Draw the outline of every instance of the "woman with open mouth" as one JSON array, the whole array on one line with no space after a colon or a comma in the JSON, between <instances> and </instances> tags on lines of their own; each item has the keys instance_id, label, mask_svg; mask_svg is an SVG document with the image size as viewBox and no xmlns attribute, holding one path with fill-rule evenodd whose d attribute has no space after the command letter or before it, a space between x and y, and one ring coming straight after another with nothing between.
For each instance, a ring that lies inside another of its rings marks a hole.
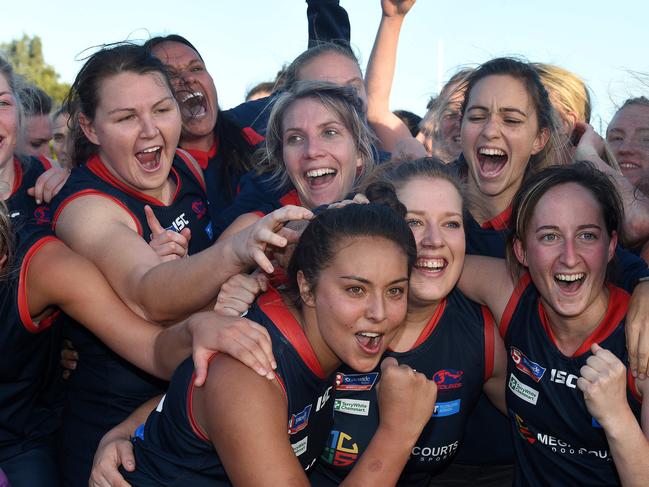
<instances>
[{"instance_id":1,"label":"woman with open mouth","mask_svg":"<svg viewBox=\"0 0 649 487\"><path fill-rule=\"evenodd\" d=\"M275 381L259 380L251 370L226 355L213 356L204 388L192 387L192 361L179 366L165 397L133 439L136 469L131 472L122 471L131 485L310 485L305 473L316 463L331 428L334 399L335 371L344 363L361 375L373 371L390 341L398 331L406 313L409 275L417 254L413 236L402 216L383 205L353 205L322 211L305 229L290 259L288 288L281 292L271 288L257 299L246 317L263 324L270 334L278 366ZM437 389L433 381L390 358L383 362L380 390L381 422L367 451L347 480L355 485L394 485L421 429L432 413Z\"/></svg>"},{"instance_id":2,"label":"woman with open mouth","mask_svg":"<svg viewBox=\"0 0 649 487\"><path fill-rule=\"evenodd\" d=\"M74 82L68 102L75 124L73 159L78 164L53 204L53 224L58 237L97 266L120 297L134 312L155 322L174 323L208 306L214 300L223 281L255 262L268 269L272 266L261 251L267 243L286 244L284 237L267 232L267 224L272 228L288 219L310 217L306 209L286 208L284 213L269 215L266 228L250 229L247 237L242 234L213 245L202 174L194 159L176 148L181 129L180 112L164 66L143 47L128 43L99 50L87 60ZM143 373L114 354L95 336L73 323L65 330L79 354L79 365L68 381L69 392L63 421L62 470L68 485L87 485L94 450L103 434L145 400L162 392L166 384L156 378ZM148 244L159 232L168 237L168 252L188 256L167 261ZM146 205L154 208L158 221L145 211Z\"/></svg>"},{"instance_id":3,"label":"woman with open mouth","mask_svg":"<svg viewBox=\"0 0 649 487\"><path fill-rule=\"evenodd\" d=\"M515 227L507 247L509 268L505 263L484 257L468 256L466 269L459 286L470 297L489 306L498 322L508 351L507 405L512 427L516 456L515 485L643 485L649 477L646 460L649 451L648 432L644 433L638 423L641 405L646 409L647 379L637 380L626 370L627 356L624 325L629 299L628 293L605 281L607 266L613 257L622 222L622 202L611 180L586 162L549 168L524 181L512 204L512 217Z\"/></svg>"},{"instance_id":4,"label":"woman with open mouth","mask_svg":"<svg viewBox=\"0 0 649 487\"><path fill-rule=\"evenodd\" d=\"M270 116L266 137L265 174L266 186L272 187L276 198L272 201L267 198L268 190L242 192L239 199L240 208L247 207L256 211L242 214L227 229L221 236L227 236L253 223L264 214L286 204L295 204L311 209L342 200L351 193L360 177L373 167L374 163L369 130L364 120L362 101L354 88L320 81L301 81L295 83L292 88L277 97ZM238 206L236 201L232 209Z\"/></svg>"}]
</instances>

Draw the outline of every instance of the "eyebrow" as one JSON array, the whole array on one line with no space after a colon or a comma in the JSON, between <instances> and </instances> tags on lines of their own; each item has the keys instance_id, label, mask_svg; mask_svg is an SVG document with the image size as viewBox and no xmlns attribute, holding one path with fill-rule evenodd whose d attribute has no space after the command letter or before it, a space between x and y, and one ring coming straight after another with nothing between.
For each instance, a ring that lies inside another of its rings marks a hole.
<instances>
[{"instance_id":1,"label":"eyebrow","mask_svg":"<svg viewBox=\"0 0 649 487\"><path fill-rule=\"evenodd\" d=\"M134 108L116 108L114 109L109 111L108 114L111 115L118 112L134 112L137 110ZM172 100L175 99L171 96L166 97L161 99L153 105L154 108L161 104L162 103L168 100Z\"/></svg>"},{"instance_id":2,"label":"eyebrow","mask_svg":"<svg viewBox=\"0 0 649 487\"><path fill-rule=\"evenodd\" d=\"M449 217L454 216L463 217L462 213L449 211L442 214L443 217ZM407 214L421 215L424 215L426 211L420 210L409 210L408 209Z\"/></svg>"},{"instance_id":3,"label":"eyebrow","mask_svg":"<svg viewBox=\"0 0 649 487\"><path fill-rule=\"evenodd\" d=\"M347 128L346 127L344 123L333 118L332 119L322 123L318 125L318 128L326 127L327 126L333 124L343 127ZM288 127L283 130L284 135L285 134L290 131L302 131L302 128L298 127Z\"/></svg>"},{"instance_id":4,"label":"eyebrow","mask_svg":"<svg viewBox=\"0 0 649 487\"><path fill-rule=\"evenodd\" d=\"M373 283L369 280L365 278L359 276L349 275L338 276L342 279L354 280L360 282L364 284L371 284ZM390 285L396 284L402 282L407 282L409 279L406 277L401 277L390 282L390 283L387 284Z\"/></svg>"},{"instance_id":5,"label":"eyebrow","mask_svg":"<svg viewBox=\"0 0 649 487\"><path fill-rule=\"evenodd\" d=\"M545 225L538 227L535 231L537 232L545 230L560 230L558 226L554 225ZM577 229L580 230L591 228L601 230L601 229L600 225L594 224L585 224L577 226Z\"/></svg>"},{"instance_id":6,"label":"eyebrow","mask_svg":"<svg viewBox=\"0 0 649 487\"><path fill-rule=\"evenodd\" d=\"M510 107L499 108L498 113L509 113L514 112L512 113L517 113L525 117L529 116L523 111L517 108L511 107ZM468 112L472 110L479 110L488 111L490 110L486 107L478 105L473 105L468 108L467 111Z\"/></svg>"}]
</instances>

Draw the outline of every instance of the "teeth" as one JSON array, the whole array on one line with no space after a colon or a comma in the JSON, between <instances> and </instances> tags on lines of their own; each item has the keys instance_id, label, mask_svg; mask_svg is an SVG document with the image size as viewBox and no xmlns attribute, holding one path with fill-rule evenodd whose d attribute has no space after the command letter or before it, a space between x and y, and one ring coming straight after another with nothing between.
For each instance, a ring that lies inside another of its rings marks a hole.
<instances>
[{"instance_id":1,"label":"teeth","mask_svg":"<svg viewBox=\"0 0 649 487\"><path fill-rule=\"evenodd\" d=\"M583 279L585 275L584 273L578 273L576 274L559 274L555 275L555 279L559 281L572 282Z\"/></svg>"},{"instance_id":2,"label":"teeth","mask_svg":"<svg viewBox=\"0 0 649 487\"><path fill-rule=\"evenodd\" d=\"M333 169L329 168L322 168L318 169L314 169L306 172L306 177L311 178L319 177L325 175L330 174L334 174L337 172Z\"/></svg>"},{"instance_id":3,"label":"teeth","mask_svg":"<svg viewBox=\"0 0 649 487\"><path fill-rule=\"evenodd\" d=\"M182 97L182 98L181 102L183 103L192 98L197 97L203 97L204 95L200 92L197 91L197 92L188 93Z\"/></svg>"},{"instance_id":4,"label":"teeth","mask_svg":"<svg viewBox=\"0 0 649 487\"><path fill-rule=\"evenodd\" d=\"M479 154L489 156L505 156L506 154L503 150L495 148L480 148L479 150Z\"/></svg>"},{"instance_id":5,"label":"teeth","mask_svg":"<svg viewBox=\"0 0 649 487\"><path fill-rule=\"evenodd\" d=\"M619 164L621 168L630 169L634 169L639 168L639 165L635 164L636 163L620 162Z\"/></svg>"},{"instance_id":6,"label":"teeth","mask_svg":"<svg viewBox=\"0 0 649 487\"><path fill-rule=\"evenodd\" d=\"M155 152L161 149L161 147L160 146L156 146L154 147L148 148L141 151L141 152L148 153Z\"/></svg>"},{"instance_id":7,"label":"teeth","mask_svg":"<svg viewBox=\"0 0 649 487\"><path fill-rule=\"evenodd\" d=\"M360 332L356 334L370 338L376 338L382 335L378 333L366 332Z\"/></svg>"},{"instance_id":8,"label":"teeth","mask_svg":"<svg viewBox=\"0 0 649 487\"><path fill-rule=\"evenodd\" d=\"M444 267L446 263L445 259L439 258L434 259L418 259L416 263L416 267L423 267L431 269L440 269Z\"/></svg>"}]
</instances>

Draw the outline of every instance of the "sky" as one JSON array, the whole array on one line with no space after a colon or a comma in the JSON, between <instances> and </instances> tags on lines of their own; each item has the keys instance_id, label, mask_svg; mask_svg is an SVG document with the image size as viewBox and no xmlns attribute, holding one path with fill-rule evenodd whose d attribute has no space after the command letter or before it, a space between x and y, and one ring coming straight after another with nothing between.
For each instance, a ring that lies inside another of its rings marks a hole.
<instances>
[{"instance_id":1,"label":"sky","mask_svg":"<svg viewBox=\"0 0 649 487\"><path fill-rule=\"evenodd\" d=\"M645 0L538 1L520 0L466 0L462 1L418 0L405 20L400 41L395 79L390 103L391 109L406 109L423 116L427 101L459 66L473 66L496 56L515 55L530 60L557 64L580 75L591 88L594 106L592 124L601 133L620 103L630 96L649 95L649 3ZM187 37L200 51L216 83L221 107L226 109L241 103L248 88L259 82L272 80L279 69L305 49L307 44L306 4L303 0L186 0L182 2L138 0L113 0L101 2L22 0L3 4L0 44L26 35L42 37L45 61L54 66L63 81L71 82L93 46L127 39L144 40L153 35L177 33ZM353 45L364 68L369 56L381 15L380 0L340 0L350 15Z\"/></svg>"}]
</instances>

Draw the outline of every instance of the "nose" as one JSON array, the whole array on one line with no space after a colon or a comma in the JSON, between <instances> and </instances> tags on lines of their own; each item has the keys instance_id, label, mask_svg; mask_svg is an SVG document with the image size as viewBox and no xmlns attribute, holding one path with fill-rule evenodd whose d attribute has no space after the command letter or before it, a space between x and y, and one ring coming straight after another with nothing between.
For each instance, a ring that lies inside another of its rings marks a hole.
<instances>
[{"instance_id":1,"label":"nose","mask_svg":"<svg viewBox=\"0 0 649 487\"><path fill-rule=\"evenodd\" d=\"M145 115L141 117L141 123L140 136L144 138L151 138L155 137L158 133L158 128L155 121L151 115Z\"/></svg>"},{"instance_id":2,"label":"nose","mask_svg":"<svg viewBox=\"0 0 649 487\"><path fill-rule=\"evenodd\" d=\"M323 147L321 141L316 137L311 137L305 136L304 150L304 154L306 158L311 159L315 159L321 157L323 153Z\"/></svg>"},{"instance_id":3,"label":"nose","mask_svg":"<svg viewBox=\"0 0 649 487\"><path fill-rule=\"evenodd\" d=\"M373 322L377 323L383 321L386 317L384 297L378 290L370 295L368 299L366 311L366 315L367 319Z\"/></svg>"},{"instance_id":4,"label":"nose","mask_svg":"<svg viewBox=\"0 0 649 487\"><path fill-rule=\"evenodd\" d=\"M575 241L569 238L564 241L564 243L561 255L561 262L568 267L574 267L578 263L579 259Z\"/></svg>"},{"instance_id":5,"label":"nose","mask_svg":"<svg viewBox=\"0 0 649 487\"><path fill-rule=\"evenodd\" d=\"M634 152L635 145L631 139L627 137L625 137L619 144L617 148L617 152L622 155L626 155L630 154Z\"/></svg>"},{"instance_id":6,"label":"nose","mask_svg":"<svg viewBox=\"0 0 649 487\"><path fill-rule=\"evenodd\" d=\"M423 246L437 248L444 246L444 242L441 231L437 225L426 225L421 243Z\"/></svg>"},{"instance_id":7,"label":"nose","mask_svg":"<svg viewBox=\"0 0 649 487\"><path fill-rule=\"evenodd\" d=\"M486 120L484 124L482 132L483 136L489 140L496 138L500 135L500 127L496 117L492 116L493 115L488 115Z\"/></svg>"}]
</instances>

